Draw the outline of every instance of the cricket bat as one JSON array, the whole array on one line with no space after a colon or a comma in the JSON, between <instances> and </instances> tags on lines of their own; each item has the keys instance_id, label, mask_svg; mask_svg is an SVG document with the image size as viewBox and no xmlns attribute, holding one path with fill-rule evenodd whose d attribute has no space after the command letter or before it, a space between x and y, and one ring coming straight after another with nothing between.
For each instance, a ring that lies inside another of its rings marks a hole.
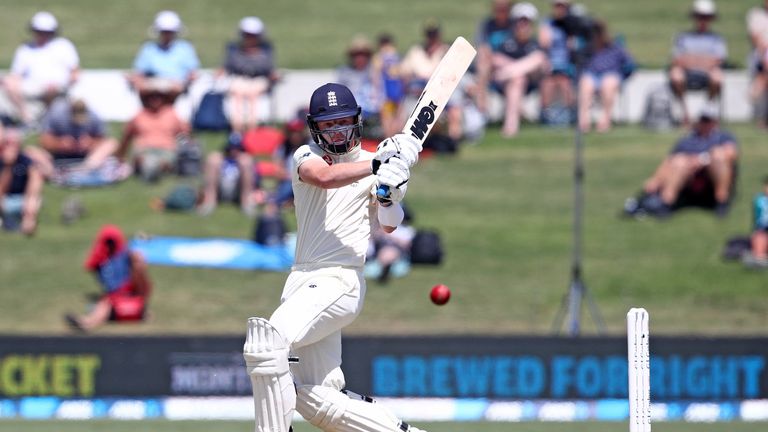
<instances>
[{"instance_id":1,"label":"cricket bat","mask_svg":"<svg viewBox=\"0 0 768 432\"><path fill-rule=\"evenodd\" d=\"M448 101L472 62L476 54L475 48L464 38L459 35L450 47L431 76L406 122L402 132L409 134L423 143L445 107ZM385 184L377 189L377 197L386 198L389 194L389 189Z\"/></svg>"}]
</instances>

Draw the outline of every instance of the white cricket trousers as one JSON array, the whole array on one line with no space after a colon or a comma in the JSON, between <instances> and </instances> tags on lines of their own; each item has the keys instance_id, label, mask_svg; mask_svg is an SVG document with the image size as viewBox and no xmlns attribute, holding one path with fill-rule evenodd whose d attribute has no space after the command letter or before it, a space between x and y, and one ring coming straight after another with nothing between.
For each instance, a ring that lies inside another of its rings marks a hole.
<instances>
[{"instance_id":1,"label":"white cricket trousers","mask_svg":"<svg viewBox=\"0 0 768 432\"><path fill-rule=\"evenodd\" d=\"M322 385L341 390L345 385L344 375L341 370L341 330L353 322L362 310L366 287L362 268L339 267L321 267L317 265L296 265L285 282L280 304L269 320L287 340L291 347L290 354L299 358L299 363L292 363L290 367L296 385Z\"/></svg>"}]
</instances>

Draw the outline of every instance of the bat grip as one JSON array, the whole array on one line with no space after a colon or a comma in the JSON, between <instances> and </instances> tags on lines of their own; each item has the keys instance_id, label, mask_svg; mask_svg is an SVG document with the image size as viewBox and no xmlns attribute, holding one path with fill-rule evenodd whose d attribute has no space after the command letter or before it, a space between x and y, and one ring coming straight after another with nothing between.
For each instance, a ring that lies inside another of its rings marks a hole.
<instances>
[{"instance_id":1,"label":"bat grip","mask_svg":"<svg viewBox=\"0 0 768 432\"><path fill-rule=\"evenodd\" d=\"M380 185L377 190L376 194L378 199L388 199L390 195L390 190L389 186L385 185Z\"/></svg>"}]
</instances>

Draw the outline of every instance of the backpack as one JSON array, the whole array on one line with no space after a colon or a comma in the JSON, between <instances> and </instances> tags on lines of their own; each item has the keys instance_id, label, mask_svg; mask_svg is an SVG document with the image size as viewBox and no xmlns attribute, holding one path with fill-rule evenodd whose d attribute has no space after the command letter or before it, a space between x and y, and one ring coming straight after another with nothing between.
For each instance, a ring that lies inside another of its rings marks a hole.
<instances>
[{"instance_id":1,"label":"backpack","mask_svg":"<svg viewBox=\"0 0 768 432\"><path fill-rule=\"evenodd\" d=\"M225 131L229 129L230 125L224 111L224 93L213 91L208 91L202 98L193 116L192 125L195 130Z\"/></svg>"},{"instance_id":2,"label":"backpack","mask_svg":"<svg viewBox=\"0 0 768 432\"><path fill-rule=\"evenodd\" d=\"M202 173L202 165L203 151L200 144L196 141L191 139L183 138L177 138L178 147L177 158L177 174L184 177L196 177Z\"/></svg>"},{"instance_id":3,"label":"backpack","mask_svg":"<svg viewBox=\"0 0 768 432\"><path fill-rule=\"evenodd\" d=\"M749 236L736 236L730 238L727 240L722 252L722 260L740 260L744 254L751 251L751 241Z\"/></svg>"},{"instance_id":4,"label":"backpack","mask_svg":"<svg viewBox=\"0 0 768 432\"><path fill-rule=\"evenodd\" d=\"M668 89L664 86L655 89L649 93L646 99L645 109L643 119L643 124L646 128L657 131L666 130L670 129L675 126L675 122L672 111L673 107L673 98Z\"/></svg>"},{"instance_id":5,"label":"backpack","mask_svg":"<svg viewBox=\"0 0 768 432\"><path fill-rule=\"evenodd\" d=\"M256 243L266 246L278 246L284 244L286 232L286 226L279 213L275 215L263 215L259 218L258 218L254 232L253 239Z\"/></svg>"},{"instance_id":6,"label":"backpack","mask_svg":"<svg viewBox=\"0 0 768 432\"><path fill-rule=\"evenodd\" d=\"M442 242L438 233L431 230L418 230L416 234L412 240L410 254L411 263L418 264L439 264L442 262L443 252Z\"/></svg>"}]
</instances>

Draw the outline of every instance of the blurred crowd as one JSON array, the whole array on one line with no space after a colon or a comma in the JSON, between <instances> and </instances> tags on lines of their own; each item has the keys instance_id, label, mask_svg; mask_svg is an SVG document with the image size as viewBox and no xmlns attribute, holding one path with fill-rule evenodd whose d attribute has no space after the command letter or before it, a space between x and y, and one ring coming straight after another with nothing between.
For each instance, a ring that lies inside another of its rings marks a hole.
<instances>
[{"instance_id":1,"label":"blurred crowd","mask_svg":"<svg viewBox=\"0 0 768 432\"><path fill-rule=\"evenodd\" d=\"M194 45L184 38L185 28L181 16L172 10L158 11L150 27L151 38L139 46L126 80L142 104L116 137L85 101L69 93L81 74L77 48L60 30L56 16L41 10L29 20L30 38L15 50L8 73L0 79L0 214L3 230L35 234L45 184L82 187L110 184L135 176L150 183L172 174L199 178L199 187L177 189L152 207L161 210L190 210L206 217L222 202L237 204L245 216L278 215L292 200L290 177L293 150L309 141L304 109L283 125L276 125L265 106L281 76L264 22L256 16L243 17L236 26L237 38L223 45L223 61L215 70L216 88L224 90L204 95L191 120L180 117L173 104L198 79L201 66ZM504 138L516 137L523 122L601 132L611 130L616 104L624 84L638 66L622 33L571 0L552 0L546 13L527 2L491 0L489 15L478 23L474 43L479 53L424 146L434 152L455 153L465 143L478 143L488 123L498 121ZM683 126L687 131L644 184L639 196L625 206L625 214L667 217L673 210L693 201L713 208L720 217L728 214L738 166L738 139L718 125L723 112L724 69L729 67L727 40L714 29L719 14L714 0L692 0L689 11L690 28L680 30L671 43L666 87L646 100L646 127ZM372 145L402 129L407 116L451 42L436 18L422 22L422 41L402 50L392 34L358 35L350 40L344 54L345 61L336 71L336 81L350 87L364 111L364 145ZM748 67L751 80L749 97L758 126L765 127L768 116L768 0L748 11L745 32L752 46ZM378 278L386 279L405 246L402 239L377 239L375 250L385 251ZM224 131L220 149L206 154L194 134L203 129ZM688 91L703 91L708 102L702 112L690 113L685 99ZM756 235L754 255L768 264L765 234ZM538 111L531 119L524 110L524 99L536 94ZM72 324L87 328L89 320L70 318ZM499 118L493 118L494 104L501 104Z\"/></svg>"}]
</instances>

